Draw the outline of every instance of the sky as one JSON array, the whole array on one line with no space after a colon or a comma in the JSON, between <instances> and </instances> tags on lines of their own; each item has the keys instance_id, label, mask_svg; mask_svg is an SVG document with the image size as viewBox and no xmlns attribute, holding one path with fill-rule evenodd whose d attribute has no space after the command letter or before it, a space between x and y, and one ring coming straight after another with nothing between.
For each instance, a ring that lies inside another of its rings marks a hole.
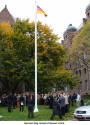
<instances>
[{"instance_id":1,"label":"sky","mask_svg":"<svg viewBox=\"0 0 90 125\"><path fill-rule=\"evenodd\" d=\"M59 38L60 36L62 41L63 37L63 34L66 29L67 28L69 24L71 24L77 28L82 24L82 19L86 17L85 12L86 7L87 7L90 2L90 0L36 0L38 5L46 12L48 16L46 18L44 15L40 14L39 13L37 19L43 23L43 24L47 24L53 31L54 33L59 35ZM0 0L0 12L5 6L6 3L8 9L10 12L14 17L14 18L27 19L27 17L30 21L34 21L35 19L35 0Z\"/></svg>"}]
</instances>

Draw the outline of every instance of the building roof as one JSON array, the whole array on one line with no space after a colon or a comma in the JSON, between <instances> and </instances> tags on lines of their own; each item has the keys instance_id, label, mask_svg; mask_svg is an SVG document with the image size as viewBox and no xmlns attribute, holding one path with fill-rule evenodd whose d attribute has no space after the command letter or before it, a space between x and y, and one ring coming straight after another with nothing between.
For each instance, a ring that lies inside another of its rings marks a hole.
<instances>
[{"instance_id":1,"label":"building roof","mask_svg":"<svg viewBox=\"0 0 90 125\"><path fill-rule=\"evenodd\" d=\"M8 22L12 25L16 24L15 23L15 20L8 10L6 4L5 7L0 13L0 23L7 22Z\"/></svg>"},{"instance_id":2,"label":"building roof","mask_svg":"<svg viewBox=\"0 0 90 125\"><path fill-rule=\"evenodd\" d=\"M77 29L73 26L71 25L73 24L69 24L68 29L67 27L66 31L72 31L70 32L77 31Z\"/></svg>"},{"instance_id":3,"label":"building roof","mask_svg":"<svg viewBox=\"0 0 90 125\"><path fill-rule=\"evenodd\" d=\"M71 25L73 24L69 24L65 32L64 31L64 35L66 32L76 32L77 30L78 29L73 26Z\"/></svg>"}]
</instances>

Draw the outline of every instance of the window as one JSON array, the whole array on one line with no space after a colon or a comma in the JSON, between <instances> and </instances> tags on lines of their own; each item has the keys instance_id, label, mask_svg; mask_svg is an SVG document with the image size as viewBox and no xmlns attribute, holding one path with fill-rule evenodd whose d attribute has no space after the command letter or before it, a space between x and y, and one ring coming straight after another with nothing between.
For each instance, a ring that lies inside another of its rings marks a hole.
<instances>
[{"instance_id":1,"label":"window","mask_svg":"<svg viewBox=\"0 0 90 125\"><path fill-rule=\"evenodd\" d=\"M81 70L79 70L79 73L81 77Z\"/></svg>"},{"instance_id":2,"label":"window","mask_svg":"<svg viewBox=\"0 0 90 125\"><path fill-rule=\"evenodd\" d=\"M89 18L89 13L87 14L88 16Z\"/></svg>"},{"instance_id":3,"label":"window","mask_svg":"<svg viewBox=\"0 0 90 125\"><path fill-rule=\"evenodd\" d=\"M84 68L84 72L86 75L86 68Z\"/></svg>"},{"instance_id":4,"label":"window","mask_svg":"<svg viewBox=\"0 0 90 125\"><path fill-rule=\"evenodd\" d=\"M89 81L85 80L85 90L88 90L88 82Z\"/></svg>"},{"instance_id":5,"label":"window","mask_svg":"<svg viewBox=\"0 0 90 125\"><path fill-rule=\"evenodd\" d=\"M76 71L76 76L78 73L78 71Z\"/></svg>"},{"instance_id":6,"label":"window","mask_svg":"<svg viewBox=\"0 0 90 125\"><path fill-rule=\"evenodd\" d=\"M80 90L82 90L82 82L80 82Z\"/></svg>"},{"instance_id":7,"label":"window","mask_svg":"<svg viewBox=\"0 0 90 125\"><path fill-rule=\"evenodd\" d=\"M72 67L70 63L70 65L70 70Z\"/></svg>"}]
</instances>

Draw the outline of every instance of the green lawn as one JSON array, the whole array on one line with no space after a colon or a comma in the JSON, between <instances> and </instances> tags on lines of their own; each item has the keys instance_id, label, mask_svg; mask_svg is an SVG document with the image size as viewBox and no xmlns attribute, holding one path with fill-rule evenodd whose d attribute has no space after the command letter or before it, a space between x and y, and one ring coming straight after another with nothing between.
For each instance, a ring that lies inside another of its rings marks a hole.
<instances>
[{"instance_id":1,"label":"green lawn","mask_svg":"<svg viewBox=\"0 0 90 125\"><path fill-rule=\"evenodd\" d=\"M47 107L45 106L38 106L39 112L35 113L34 114L34 118L32 119L28 119L28 116L27 107L24 107L24 112L21 112L17 110L19 109L14 109L13 112L9 112L8 114L8 110L7 107L0 107L0 115L4 117L0 118L0 121L49 121L50 119L50 117L52 113L52 109L47 109ZM70 111L69 113L66 113L62 120L58 118L60 117L56 116L55 116L54 120L57 121L61 121L65 120L63 121L73 120L74 118L73 117L73 113L76 107L76 105L72 106L74 107L71 106Z\"/></svg>"}]
</instances>

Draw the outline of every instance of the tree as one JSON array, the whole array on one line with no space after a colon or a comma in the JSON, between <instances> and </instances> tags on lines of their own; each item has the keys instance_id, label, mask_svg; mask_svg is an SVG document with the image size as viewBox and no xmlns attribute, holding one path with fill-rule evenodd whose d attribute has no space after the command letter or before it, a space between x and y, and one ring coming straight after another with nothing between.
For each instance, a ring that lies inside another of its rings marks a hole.
<instances>
[{"instance_id":1,"label":"tree","mask_svg":"<svg viewBox=\"0 0 90 125\"><path fill-rule=\"evenodd\" d=\"M22 20L24 21L18 20L17 20L14 26L15 27L12 27L8 24L4 24L6 25L2 27L0 31L0 58L1 56L0 65L1 70L0 75L0 79L2 82L2 84L6 90L9 91L13 91L13 92L19 89L21 90L22 86L24 85L27 91L34 91L35 69L34 70L35 65L34 54L35 54L34 41L35 33L34 35L35 26L34 22L29 23L29 21L27 20ZM38 29L38 34L37 32L38 40L37 44L38 50L38 91L41 92L46 92L52 90L53 86L54 88L57 83L58 87L63 88L64 85L68 83L69 85L69 82L71 86L75 86L72 84L76 84L76 82L74 78L72 78L70 73L66 72L64 68L65 56L65 49L56 41L60 39L59 38L57 34L56 36L51 29L46 25L42 25L41 21L40 23L39 21L37 25ZM4 32L6 32L5 27L9 29L7 34ZM7 87L5 88L5 86L8 86L8 89ZM3 33L5 34L3 37ZM63 85L62 83L61 81L63 81ZM8 43L7 41L8 38Z\"/></svg>"},{"instance_id":2,"label":"tree","mask_svg":"<svg viewBox=\"0 0 90 125\"><path fill-rule=\"evenodd\" d=\"M11 79L10 72L13 68L12 65L13 67L12 61L11 63L13 52L12 50L13 46L12 38L13 34L13 30L10 25L9 23L4 23L0 24L0 79L2 87L3 88L6 86L5 90L6 89L10 90L8 89L12 87L11 86L10 83L11 85L11 81L10 77ZM7 86L8 84L8 88Z\"/></svg>"},{"instance_id":3,"label":"tree","mask_svg":"<svg viewBox=\"0 0 90 125\"><path fill-rule=\"evenodd\" d=\"M73 60L77 59L75 60L81 60L82 63L88 68L90 68L89 66L90 62L90 55L89 57L90 51L90 19L89 19L86 24L84 24L82 28L78 31L73 40L72 46L70 54Z\"/></svg>"},{"instance_id":4,"label":"tree","mask_svg":"<svg viewBox=\"0 0 90 125\"><path fill-rule=\"evenodd\" d=\"M40 22L38 22L38 41L37 45L38 49L38 90L40 91L45 89L43 88L48 88L49 90L52 86L52 71L53 73L55 69L63 65L64 59L65 50L63 49L59 43L57 43L55 42L59 39L57 35L53 34L51 29L46 25L42 25L42 23ZM32 86L34 85L34 25L33 21L32 23L28 23L28 19L27 21L20 21L18 20L15 25L14 28L14 33L15 31L14 38L14 46L17 51L16 52L18 56L22 61L24 65L23 66L24 70L21 69L24 76L22 77L22 81L27 81L27 77L28 75L28 80L30 87L31 85L31 80L32 82ZM31 61L33 64L33 65L31 65ZM29 33L27 36L27 32ZM32 71L30 70L33 69ZM28 64L29 62L29 66ZM28 69L27 67L28 65ZM32 58L29 58L30 57ZM25 73L27 74L24 74Z\"/></svg>"}]
</instances>

